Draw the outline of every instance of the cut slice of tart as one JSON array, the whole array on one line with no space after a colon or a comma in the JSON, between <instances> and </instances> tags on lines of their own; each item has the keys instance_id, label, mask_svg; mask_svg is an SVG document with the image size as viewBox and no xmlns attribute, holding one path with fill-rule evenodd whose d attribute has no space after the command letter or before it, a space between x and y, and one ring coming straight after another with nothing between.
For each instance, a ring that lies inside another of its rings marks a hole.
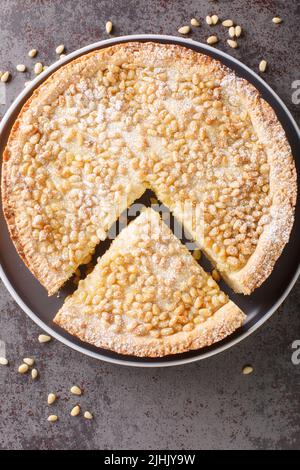
<instances>
[{"instance_id":1,"label":"cut slice of tart","mask_svg":"<svg viewBox=\"0 0 300 470\"><path fill-rule=\"evenodd\" d=\"M123 354L148 357L156 357L183 352L208 346L228 336L243 324L246 315L220 290L218 285L197 263L186 248L173 234L157 213L151 209L147 209L125 228L113 242L110 248L98 262L92 273L79 283L77 291L67 299L53 321L85 342Z\"/></svg>"}]
</instances>

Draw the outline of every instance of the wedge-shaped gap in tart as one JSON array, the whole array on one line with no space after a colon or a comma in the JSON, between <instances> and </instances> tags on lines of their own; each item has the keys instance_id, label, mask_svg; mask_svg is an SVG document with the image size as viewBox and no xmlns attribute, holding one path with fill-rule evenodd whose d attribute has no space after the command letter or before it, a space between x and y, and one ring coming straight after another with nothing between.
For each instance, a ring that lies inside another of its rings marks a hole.
<instances>
[{"instance_id":1,"label":"wedge-shaped gap in tart","mask_svg":"<svg viewBox=\"0 0 300 470\"><path fill-rule=\"evenodd\" d=\"M77 291L67 299L53 321L85 342L120 353L145 357L156 357L179 353L211 345L232 333L244 323L245 315L220 289L218 285L197 263L186 248L162 221L158 213L148 208L122 231L102 258L99 258L97 266L84 280L80 281Z\"/></svg>"}]
</instances>

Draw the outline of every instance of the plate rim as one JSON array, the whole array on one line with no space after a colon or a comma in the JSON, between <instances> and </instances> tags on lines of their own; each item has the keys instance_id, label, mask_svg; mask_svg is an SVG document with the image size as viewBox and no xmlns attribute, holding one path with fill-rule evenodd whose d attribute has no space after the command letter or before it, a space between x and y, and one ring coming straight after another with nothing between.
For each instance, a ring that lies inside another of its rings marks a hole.
<instances>
[{"instance_id":1,"label":"plate rim","mask_svg":"<svg viewBox=\"0 0 300 470\"><path fill-rule=\"evenodd\" d=\"M156 367L170 367L182 365L202 360L220 353L232 347L240 342L253 333L273 315L290 293L296 282L300 274L300 262L293 277L277 301L264 315L245 331L228 341L224 344L218 345L212 350L201 353L192 357L176 359L176 356L167 362L161 362L158 360L151 362L143 362L143 358L136 362L128 358L131 356L120 355L120 359L104 355L99 352L95 352L75 343L61 335L45 323L30 309L19 295L14 288L0 263L0 277L4 285L12 297L23 311L43 330L53 337L67 346L79 352L95 359L119 365L127 366L151 368ZM295 119L286 105L274 90L254 71L242 62L223 51L212 47L199 41L189 38L183 38L169 35L149 34L137 34L131 35L119 36L99 41L80 48L67 55L65 58L57 60L31 82L15 99L9 107L3 117L0 124L0 136L6 126L12 113L16 110L24 98L30 95L37 85L39 85L52 73L71 60L81 55L97 49L124 42L147 41L176 43L189 47L199 47L203 50L216 54L221 62L224 58L245 70L259 82L275 99L286 114L300 140L300 131Z\"/></svg>"}]
</instances>

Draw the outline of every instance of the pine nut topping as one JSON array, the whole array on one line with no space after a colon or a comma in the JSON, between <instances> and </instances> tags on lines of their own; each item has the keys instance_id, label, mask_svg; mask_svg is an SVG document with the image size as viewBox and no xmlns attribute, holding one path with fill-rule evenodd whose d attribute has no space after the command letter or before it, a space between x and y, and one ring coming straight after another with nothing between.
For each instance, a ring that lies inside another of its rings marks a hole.
<instances>
[{"instance_id":1,"label":"pine nut topping","mask_svg":"<svg viewBox=\"0 0 300 470\"><path fill-rule=\"evenodd\" d=\"M65 46L62 44L56 47L56 53L57 55L61 55L64 51L65 50Z\"/></svg>"},{"instance_id":2,"label":"pine nut topping","mask_svg":"<svg viewBox=\"0 0 300 470\"><path fill-rule=\"evenodd\" d=\"M52 338L49 335L41 334L38 337L38 341L41 343L46 343L50 341L51 341Z\"/></svg>"},{"instance_id":3,"label":"pine nut topping","mask_svg":"<svg viewBox=\"0 0 300 470\"><path fill-rule=\"evenodd\" d=\"M90 420L94 419L93 418L93 416L89 411L85 411L84 414L84 418Z\"/></svg>"},{"instance_id":4,"label":"pine nut topping","mask_svg":"<svg viewBox=\"0 0 300 470\"><path fill-rule=\"evenodd\" d=\"M8 365L8 360L4 357L0 357L0 365L4 365L4 366Z\"/></svg>"},{"instance_id":5,"label":"pine nut topping","mask_svg":"<svg viewBox=\"0 0 300 470\"><path fill-rule=\"evenodd\" d=\"M57 421L58 419L59 418L55 415L51 415L46 419L50 422L52 422L52 423Z\"/></svg>"},{"instance_id":6,"label":"pine nut topping","mask_svg":"<svg viewBox=\"0 0 300 470\"><path fill-rule=\"evenodd\" d=\"M16 66L16 70L19 72L25 72L26 70L26 66L23 64L19 64Z\"/></svg>"},{"instance_id":7,"label":"pine nut topping","mask_svg":"<svg viewBox=\"0 0 300 470\"><path fill-rule=\"evenodd\" d=\"M30 358L25 358L24 357L23 362L29 366L33 366L35 362L34 359Z\"/></svg>"},{"instance_id":8,"label":"pine nut topping","mask_svg":"<svg viewBox=\"0 0 300 470\"><path fill-rule=\"evenodd\" d=\"M259 71L261 72L265 72L267 67L267 62L266 60L262 60L259 64Z\"/></svg>"},{"instance_id":9,"label":"pine nut topping","mask_svg":"<svg viewBox=\"0 0 300 470\"><path fill-rule=\"evenodd\" d=\"M20 374L24 374L28 372L29 368L27 364L23 364L19 366L18 371Z\"/></svg>"},{"instance_id":10,"label":"pine nut topping","mask_svg":"<svg viewBox=\"0 0 300 470\"><path fill-rule=\"evenodd\" d=\"M233 26L233 21L231 19L227 19L226 21L225 19L222 23L223 26L225 27L229 27Z\"/></svg>"},{"instance_id":11,"label":"pine nut topping","mask_svg":"<svg viewBox=\"0 0 300 470\"><path fill-rule=\"evenodd\" d=\"M210 45L216 44L218 41L218 37L214 35L210 36L207 39L207 43Z\"/></svg>"},{"instance_id":12,"label":"pine nut topping","mask_svg":"<svg viewBox=\"0 0 300 470\"><path fill-rule=\"evenodd\" d=\"M77 405L71 410L71 416L75 417L79 415L80 413L80 407L81 406Z\"/></svg>"},{"instance_id":13,"label":"pine nut topping","mask_svg":"<svg viewBox=\"0 0 300 470\"><path fill-rule=\"evenodd\" d=\"M240 37L242 33L242 29L241 26L237 25L235 28L235 35L236 37Z\"/></svg>"},{"instance_id":14,"label":"pine nut topping","mask_svg":"<svg viewBox=\"0 0 300 470\"><path fill-rule=\"evenodd\" d=\"M207 15L206 18L206 22L208 25L212 25L212 20L211 16Z\"/></svg>"},{"instance_id":15,"label":"pine nut topping","mask_svg":"<svg viewBox=\"0 0 300 470\"><path fill-rule=\"evenodd\" d=\"M39 62L37 62L34 67L34 72L37 76L39 74L43 71L43 64Z\"/></svg>"},{"instance_id":16,"label":"pine nut topping","mask_svg":"<svg viewBox=\"0 0 300 470\"><path fill-rule=\"evenodd\" d=\"M252 373L254 370L252 366L245 366L242 371L244 375L248 375Z\"/></svg>"},{"instance_id":17,"label":"pine nut topping","mask_svg":"<svg viewBox=\"0 0 300 470\"><path fill-rule=\"evenodd\" d=\"M196 18L192 18L191 21L191 25L197 27L201 26L200 25L200 23Z\"/></svg>"},{"instance_id":18,"label":"pine nut topping","mask_svg":"<svg viewBox=\"0 0 300 470\"><path fill-rule=\"evenodd\" d=\"M190 27L187 25L180 27L178 30L179 33L182 34L188 34L190 31Z\"/></svg>"},{"instance_id":19,"label":"pine nut topping","mask_svg":"<svg viewBox=\"0 0 300 470\"><path fill-rule=\"evenodd\" d=\"M82 390L77 386L72 386L70 390L72 394L80 396L81 394L82 396Z\"/></svg>"},{"instance_id":20,"label":"pine nut topping","mask_svg":"<svg viewBox=\"0 0 300 470\"><path fill-rule=\"evenodd\" d=\"M7 71L3 73L1 77L1 82L5 82L4 83L8 82L11 76L9 71Z\"/></svg>"},{"instance_id":21,"label":"pine nut topping","mask_svg":"<svg viewBox=\"0 0 300 470\"><path fill-rule=\"evenodd\" d=\"M228 45L232 48L237 48L238 46L237 42L236 41L232 39L228 39L227 41Z\"/></svg>"},{"instance_id":22,"label":"pine nut topping","mask_svg":"<svg viewBox=\"0 0 300 470\"><path fill-rule=\"evenodd\" d=\"M212 24L215 25L217 24L219 20L218 16L214 14L214 15L211 16Z\"/></svg>"},{"instance_id":23,"label":"pine nut topping","mask_svg":"<svg viewBox=\"0 0 300 470\"><path fill-rule=\"evenodd\" d=\"M56 400L56 395L54 393L50 393L48 396L47 401L48 405L52 405Z\"/></svg>"},{"instance_id":24,"label":"pine nut topping","mask_svg":"<svg viewBox=\"0 0 300 470\"><path fill-rule=\"evenodd\" d=\"M278 17L274 17L272 20L273 23L275 24L279 24L283 21L282 20L281 18L277 16Z\"/></svg>"},{"instance_id":25,"label":"pine nut topping","mask_svg":"<svg viewBox=\"0 0 300 470\"><path fill-rule=\"evenodd\" d=\"M38 372L36 368L35 368L31 370L31 376L33 380L37 379L38 375Z\"/></svg>"},{"instance_id":26,"label":"pine nut topping","mask_svg":"<svg viewBox=\"0 0 300 470\"><path fill-rule=\"evenodd\" d=\"M32 58L36 56L38 51L36 49L32 49L28 52L28 56Z\"/></svg>"},{"instance_id":27,"label":"pine nut topping","mask_svg":"<svg viewBox=\"0 0 300 470\"><path fill-rule=\"evenodd\" d=\"M111 21L110 21L106 22L105 28L108 35L109 34L112 32L113 26L113 25Z\"/></svg>"}]
</instances>

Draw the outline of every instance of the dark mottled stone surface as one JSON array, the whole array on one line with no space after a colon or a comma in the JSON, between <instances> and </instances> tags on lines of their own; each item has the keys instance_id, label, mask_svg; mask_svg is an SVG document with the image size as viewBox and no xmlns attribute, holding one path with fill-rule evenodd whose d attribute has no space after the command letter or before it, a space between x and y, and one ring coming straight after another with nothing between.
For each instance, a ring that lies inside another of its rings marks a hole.
<instances>
[{"instance_id":1,"label":"dark mottled stone surface","mask_svg":"<svg viewBox=\"0 0 300 470\"><path fill-rule=\"evenodd\" d=\"M7 368L0 365L0 448L9 449L181 449L300 448L299 386L300 382L300 367L291 362L293 340L300 339L300 282L275 315L254 334L232 349L210 359L182 367L166 369L131 369L98 362L71 350L55 341L41 346L37 341L39 330L14 302L4 287L0 285L0 338L6 345L7 356L12 364ZM191 34L194 39L205 40L211 30L216 30L223 40L218 47L229 52L255 70L261 58L268 60L269 68L264 78L283 99L298 121L300 117L300 105L292 104L292 81L300 80L299 61L299 4L298 0L284 1L214 1L196 0L156 1L134 0L120 1L0 0L0 70L8 69L13 72L13 80L6 86L7 96L6 105L0 106L0 116L23 87L24 81L30 79L32 73L18 74L14 71L16 63L26 63L30 71L34 61L27 56L28 49L35 47L39 50L38 59L48 64L55 60L55 47L63 42L70 51L106 37L104 25L109 18L114 22L114 35L137 33L158 33L177 34L177 28L194 16L203 20L206 14L217 13L223 18L232 18L243 27L244 33L238 50L230 50L225 43L226 33L220 25L210 29L205 23ZM35 356L41 379L33 383L29 376L19 376L16 371L21 359L26 356ZM69 411L77 401L95 414L95 420L90 422L80 418L70 418ZM75 382L86 391L81 399L70 396L68 390ZM56 392L60 398L50 410L45 401L49 391ZM243 376L240 369L247 363L253 364L254 372L251 376ZM58 413L60 420L53 426L45 420L50 413ZM276 13L284 19L283 25L277 26L270 21Z\"/></svg>"}]
</instances>

